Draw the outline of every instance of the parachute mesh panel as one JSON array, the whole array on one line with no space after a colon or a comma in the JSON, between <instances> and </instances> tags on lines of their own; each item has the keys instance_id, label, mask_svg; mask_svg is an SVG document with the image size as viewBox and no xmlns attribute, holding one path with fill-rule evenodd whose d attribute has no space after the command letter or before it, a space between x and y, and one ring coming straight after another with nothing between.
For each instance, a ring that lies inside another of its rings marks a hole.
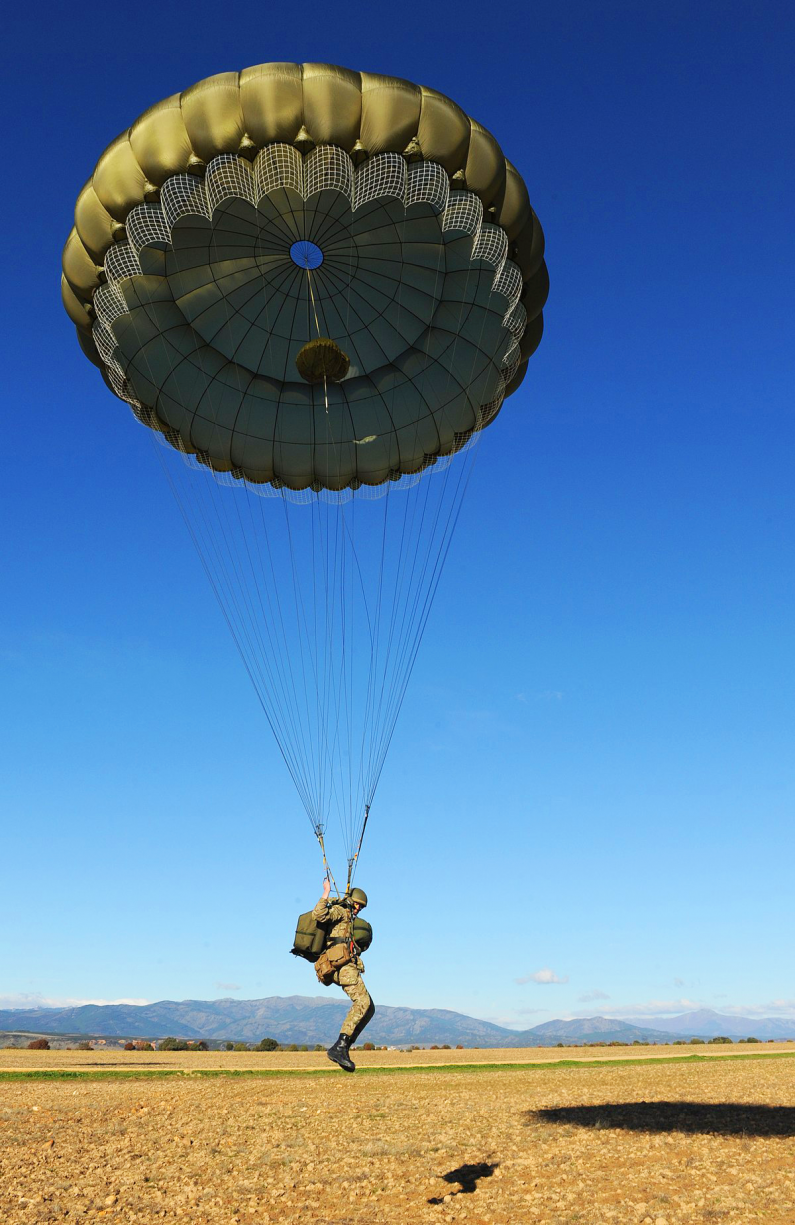
<instances>
[{"instance_id":1,"label":"parachute mesh panel","mask_svg":"<svg viewBox=\"0 0 795 1225\"><path fill-rule=\"evenodd\" d=\"M365 161L356 171L354 193L354 208L358 209L377 198L388 197L404 200L406 195L407 167L405 160L399 153L384 153Z\"/></svg>"},{"instance_id":2,"label":"parachute mesh panel","mask_svg":"<svg viewBox=\"0 0 795 1225\"><path fill-rule=\"evenodd\" d=\"M353 167L350 157L340 149L334 146L321 146L311 152L306 159L304 170L305 174L304 195L306 199L324 190L336 190L352 201L354 177Z\"/></svg>"},{"instance_id":3,"label":"parachute mesh panel","mask_svg":"<svg viewBox=\"0 0 795 1225\"><path fill-rule=\"evenodd\" d=\"M519 301L505 316L504 323L513 336L517 341L521 339L526 328L527 320L527 314L524 305Z\"/></svg>"},{"instance_id":4,"label":"parachute mesh panel","mask_svg":"<svg viewBox=\"0 0 795 1225\"><path fill-rule=\"evenodd\" d=\"M260 152L254 162L254 174L259 198L274 191L279 187L290 188L303 196L304 188L303 160L299 151L291 145L275 144L267 147Z\"/></svg>"},{"instance_id":5,"label":"parachute mesh panel","mask_svg":"<svg viewBox=\"0 0 795 1225\"><path fill-rule=\"evenodd\" d=\"M167 221L162 208L152 204L145 204L135 207L128 216L126 223L126 229L130 247L134 249L137 257L143 247L162 248L171 241L171 228ZM109 256L117 248L110 248Z\"/></svg>"},{"instance_id":6,"label":"parachute mesh panel","mask_svg":"<svg viewBox=\"0 0 795 1225\"><path fill-rule=\"evenodd\" d=\"M473 248L473 258L483 260L491 264L500 273L506 261L508 250L508 242L507 235L500 227L486 223L481 226Z\"/></svg>"},{"instance_id":7,"label":"parachute mesh panel","mask_svg":"<svg viewBox=\"0 0 795 1225\"><path fill-rule=\"evenodd\" d=\"M105 258L105 272L109 283L141 275L142 270L138 256L134 248L128 243L118 243L109 249ZM95 295L95 306L97 297L101 295L105 287L100 286Z\"/></svg>"},{"instance_id":8,"label":"parachute mesh panel","mask_svg":"<svg viewBox=\"0 0 795 1225\"><path fill-rule=\"evenodd\" d=\"M451 193L451 197L443 216L442 228L443 232L452 231L459 231L475 236L479 233L483 212L483 207L479 198L467 192L460 191Z\"/></svg>"},{"instance_id":9,"label":"parachute mesh panel","mask_svg":"<svg viewBox=\"0 0 795 1225\"><path fill-rule=\"evenodd\" d=\"M222 154L212 160L208 165L205 178L205 188L211 212L215 211L224 200L237 197L244 199L253 205L256 197L255 184L247 164L235 155L229 154Z\"/></svg>"},{"instance_id":10,"label":"parachute mesh panel","mask_svg":"<svg viewBox=\"0 0 795 1225\"><path fill-rule=\"evenodd\" d=\"M494 292L502 294L509 301L509 307L506 313L506 318L514 309L519 302L523 286L521 274L517 266L510 261L506 262L496 279L494 285Z\"/></svg>"},{"instance_id":11,"label":"parachute mesh panel","mask_svg":"<svg viewBox=\"0 0 795 1225\"><path fill-rule=\"evenodd\" d=\"M128 308L125 300L115 281L111 279L111 272L108 270L108 283L100 287L94 295L94 306L98 320L109 328L118 317L128 313ZM133 273L126 273L122 267L118 274L120 279ZM109 262L106 257L106 269ZM115 337L113 346L115 349Z\"/></svg>"},{"instance_id":12,"label":"parachute mesh panel","mask_svg":"<svg viewBox=\"0 0 795 1225\"><path fill-rule=\"evenodd\" d=\"M169 228L173 228L180 217L193 214L203 216L209 219L210 213L204 182L195 176L186 174L179 174L168 179L161 188L160 201Z\"/></svg>"},{"instance_id":13,"label":"parachute mesh panel","mask_svg":"<svg viewBox=\"0 0 795 1225\"><path fill-rule=\"evenodd\" d=\"M115 339L108 325L99 317L92 327L92 332L96 346L106 365L110 364L116 345Z\"/></svg>"},{"instance_id":14,"label":"parachute mesh panel","mask_svg":"<svg viewBox=\"0 0 795 1225\"><path fill-rule=\"evenodd\" d=\"M408 172L406 195L406 207L416 203L428 203L439 213L443 212L447 206L449 194L449 179L444 169L436 163L428 161L423 161L410 164Z\"/></svg>"}]
</instances>

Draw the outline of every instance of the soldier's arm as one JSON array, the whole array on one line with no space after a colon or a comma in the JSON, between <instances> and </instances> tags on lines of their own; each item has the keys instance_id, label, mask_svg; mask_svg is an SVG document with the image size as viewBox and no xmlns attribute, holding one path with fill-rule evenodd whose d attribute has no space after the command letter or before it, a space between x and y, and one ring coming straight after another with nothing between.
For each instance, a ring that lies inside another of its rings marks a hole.
<instances>
[{"instance_id":1,"label":"soldier's arm","mask_svg":"<svg viewBox=\"0 0 795 1225\"><path fill-rule=\"evenodd\" d=\"M312 914L314 919L319 923L337 922L344 918L347 912L342 906L330 903L326 897L321 897L313 909Z\"/></svg>"}]
</instances>

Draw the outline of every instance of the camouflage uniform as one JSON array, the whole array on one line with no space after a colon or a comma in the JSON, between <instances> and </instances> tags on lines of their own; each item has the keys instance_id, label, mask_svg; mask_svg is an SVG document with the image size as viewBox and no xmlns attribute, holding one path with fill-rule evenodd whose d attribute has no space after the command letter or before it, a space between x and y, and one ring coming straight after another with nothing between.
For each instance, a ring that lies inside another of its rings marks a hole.
<instances>
[{"instance_id":1,"label":"camouflage uniform","mask_svg":"<svg viewBox=\"0 0 795 1225\"><path fill-rule=\"evenodd\" d=\"M351 1007L341 1026L341 1033L349 1036L352 1042L356 1041L359 1035L375 1014L375 1006L361 977L364 972L364 965L357 953L354 960L343 966L334 973L333 981L342 988L351 1001ZM342 942L348 943L351 939L353 917L349 908L321 898L312 911L315 920L326 927L328 934L327 943Z\"/></svg>"}]
</instances>

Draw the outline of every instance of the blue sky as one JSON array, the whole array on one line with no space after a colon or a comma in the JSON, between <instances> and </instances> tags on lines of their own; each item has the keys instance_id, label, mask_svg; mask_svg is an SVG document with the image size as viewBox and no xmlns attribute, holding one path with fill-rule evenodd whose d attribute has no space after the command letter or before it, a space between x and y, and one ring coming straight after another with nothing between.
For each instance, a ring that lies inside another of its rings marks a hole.
<instances>
[{"instance_id":1,"label":"blue sky","mask_svg":"<svg viewBox=\"0 0 795 1225\"><path fill-rule=\"evenodd\" d=\"M523 175L546 233L551 286L545 337L522 387L484 437L462 519L378 795L360 871L376 935L366 972L376 1002L455 1009L522 1028L561 1014L662 1015L695 1006L795 1015L791 952L793 832L793 313L792 8L782 3L587 3L430 6L412 1L396 6L235 7L138 4L133 22L123 9L18 9L7 31L2 84L6 125L3 532L0 680L2 811L0 1003L317 994L311 968L287 956L295 914L319 894L318 850L144 434L83 358L59 301L59 259L77 193L103 147L151 103L211 73L269 60L322 60L406 77L444 91L494 132Z\"/></svg>"}]
</instances>

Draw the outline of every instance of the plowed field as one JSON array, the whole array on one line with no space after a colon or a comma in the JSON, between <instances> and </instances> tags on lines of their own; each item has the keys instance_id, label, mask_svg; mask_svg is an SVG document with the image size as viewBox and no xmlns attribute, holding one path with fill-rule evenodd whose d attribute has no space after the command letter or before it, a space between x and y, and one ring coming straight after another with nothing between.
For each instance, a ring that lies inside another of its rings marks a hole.
<instances>
[{"instance_id":1,"label":"plowed field","mask_svg":"<svg viewBox=\"0 0 795 1225\"><path fill-rule=\"evenodd\" d=\"M358 1074L190 1077L0 1082L0 1220L10 1223L70 1219L149 1222L182 1220L197 1225L314 1221L337 1225L464 1221L471 1225L546 1223L680 1225L755 1221L795 1225L795 1058L778 1058L639 1063L462 1070L440 1067ZM3 1053L0 1066L41 1069L40 1053ZM131 1065L119 1054L99 1060L89 1053L78 1062L86 1071ZM438 1052L441 1056L487 1059L497 1052ZM186 1056L181 1066L209 1068L205 1056ZM42 1053L62 1068L68 1062L60 1052ZM511 1052L513 1059L535 1057L538 1052ZM153 1071L162 1061L141 1055Z\"/></svg>"}]
</instances>

